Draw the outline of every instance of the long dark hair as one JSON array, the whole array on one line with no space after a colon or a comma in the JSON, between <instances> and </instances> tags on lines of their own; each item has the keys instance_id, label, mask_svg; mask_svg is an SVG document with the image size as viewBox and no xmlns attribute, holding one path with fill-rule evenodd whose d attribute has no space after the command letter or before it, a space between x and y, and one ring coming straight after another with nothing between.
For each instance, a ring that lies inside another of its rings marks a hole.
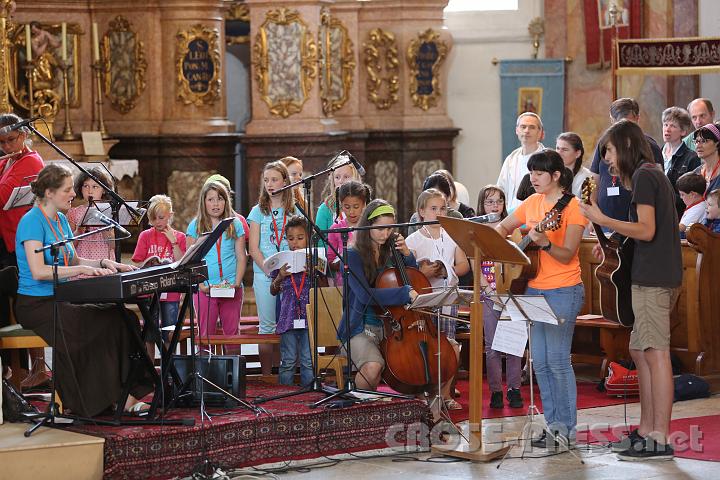
<instances>
[{"instance_id":1,"label":"long dark hair","mask_svg":"<svg viewBox=\"0 0 720 480\"><path fill-rule=\"evenodd\" d=\"M351 180L336 189L336 198L337 198L335 211L336 215L336 219L340 217L341 204L346 197L354 197L363 199L366 205L371 202L372 191L370 186L361 182Z\"/></svg>"},{"instance_id":2,"label":"long dark hair","mask_svg":"<svg viewBox=\"0 0 720 480\"><path fill-rule=\"evenodd\" d=\"M370 236L370 230L359 230L355 232L354 241L354 247L360 256L362 260L364 275L371 285L375 280L378 268L386 263L391 254L391 240L389 239L385 244L380 246L378 260L376 263L374 252L376 248ZM395 218L394 215L385 214L375 217L370 221L368 218L374 210L380 206L385 205L390 206L388 202L382 199L376 199L367 204L363 212L360 220L358 226L361 227L373 225L382 217L390 217Z\"/></svg>"},{"instance_id":3,"label":"long dark hair","mask_svg":"<svg viewBox=\"0 0 720 480\"><path fill-rule=\"evenodd\" d=\"M632 176L635 171L641 164L654 162L654 158L647 139L641 128L635 123L629 120L620 120L607 129L599 141L601 158L604 158L607 151L607 145L610 143L614 146L617 153L617 168L610 167L610 174L619 176L621 182L626 189L630 190L632 186Z\"/></svg>"},{"instance_id":4,"label":"long dark hair","mask_svg":"<svg viewBox=\"0 0 720 480\"><path fill-rule=\"evenodd\" d=\"M584 154L585 152L583 143L581 137L577 133L573 132L565 132L558 135L557 140L561 140L566 142L576 151L580 151L580 155L575 161L572 171L574 177L580 170L582 166Z\"/></svg>"},{"instance_id":5,"label":"long dark hair","mask_svg":"<svg viewBox=\"0 0 720 480\"><path fill-rule=\"evenodd\" d=\"M556 172L560 172L560 176L558 182L563 191L570 191L572 186L573 176L572 171L565 166L561 156L557 151L550 149L546 149L532 155L529 159L527 165L529 171L542 171L552 174Z\"/></svg>"}]
</instances>

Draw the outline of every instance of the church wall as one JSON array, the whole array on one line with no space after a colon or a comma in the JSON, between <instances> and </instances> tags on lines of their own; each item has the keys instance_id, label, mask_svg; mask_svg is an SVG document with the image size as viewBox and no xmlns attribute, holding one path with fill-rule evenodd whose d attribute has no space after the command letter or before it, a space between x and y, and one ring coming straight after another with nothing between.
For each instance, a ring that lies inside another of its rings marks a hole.
<instances>
[{"instance_id":1,"label":"church wall","mask_svg":"<svg viewBox=\"0 0 720 480\"><path fill-rule=\"evenodd\" d=\"M455 154L454 171L456 179L468 187L471 205L475 207L478 191L486 184L496 182L502 164L500 119L501 115L500 98L500 83L498 67L491 63L492 58L505 59L529 58L532 51L532 40L527 31L527 25L532 18L542 15L543 6L541 0L519 0L519 11L461 12L445 14L445 24L453 38L454 45L450 55L450 73L448 87L448 114L461 131L455 142Z\"/></svg>"}]
</instances>

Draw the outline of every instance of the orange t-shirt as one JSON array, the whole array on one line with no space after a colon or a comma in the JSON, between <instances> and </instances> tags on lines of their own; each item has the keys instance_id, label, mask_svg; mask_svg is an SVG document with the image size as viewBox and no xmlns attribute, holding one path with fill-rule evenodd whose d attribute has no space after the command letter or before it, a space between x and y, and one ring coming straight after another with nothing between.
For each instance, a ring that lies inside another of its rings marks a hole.
<instances>
[{"instance_id":1,"label":"orange t-shirt","mask_svg":"<svg viewBox=\"0 0 720 480\"><path fill-rule=\"evenodd\" d=\"M581 283L581 272L578 252L576 251L569 263L565 264L554 258L547 251L539 251L539 258L538 275L527 283L530 287L545 290L573 286ZM520 222L534 228L554 206L555 202L547 202L543 194L533 194L522 203L512 214ZM554 231L549 230L544 233L553 244L563 246L568 225L578 225L584 228L589 221L580 213L578 198L573 197L570 202L561 212L560 228Z\"/></svg>"}]
</instances>

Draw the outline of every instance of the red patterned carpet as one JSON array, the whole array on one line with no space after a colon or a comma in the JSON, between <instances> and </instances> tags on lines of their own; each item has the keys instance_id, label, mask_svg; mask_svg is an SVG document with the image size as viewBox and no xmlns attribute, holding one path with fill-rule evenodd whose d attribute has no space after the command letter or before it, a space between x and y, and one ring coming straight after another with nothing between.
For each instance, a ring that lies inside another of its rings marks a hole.
<instances>
[{"instance_id":1,"label":"red patterned carpet","mask_svg":"<svg viewBox=\"0 0 720 480\"><path fill-rule=\"evenodd\" d=\"M320 394L311 393L265 403L261 405L269 412L256 418L254 413L244 409L209 409L213 422L206 421L204 434L200 423L199 408L173 410L169 418L196 418L196 425L192 427L176 426L134 426L112 427L86 425L72 427L73 431L105 438L105 478L120 479L161 478L189 475L201 459L204 449L212 462L226 469L279 461L293 460L374 449L387 448L386 436L389 426L400 424L427 423L429 419L427 408L423 402L415 400L400 400L366 403L343 409L309 409L307 405L324 397ZM260 396L267 397L291 391L289 387L253 382L247 385L247 401ZM399 433L395 440L403 440Z\"/></svg>"},{"instance_id":2,"label":"red patterned carpet","mask_svg":"<svg viewBox=\"0 0 720 480\"><path fill-rule=\"evenodd\" d=\"M623 404L625 400L617 397L609 396L604 392L598 391L594 382L577 382L577 401L578 409L582 409L614 405ZM526 415L530 394L530 390L528 385L521 386L521 392L524 402L524 407L514 409L509 407L506 398L504 398L504 409L493 409L489 408L490 394L488 383L483 381L483 401L482 418L486 419ZM451 418L455 422L467 420L469 415L469 400L468 396L469 384L467 380L458 380L456 387L462 394L456 400L464 409L450 411ZM542 403L537 385L534 385L535 403L542 414ZM634 403L638 401L638 397L630 397L627 403ZM390 391L389 387L380 387L384 389Z\"/></svg>"},{"instance_id":3,"label":"red patterned carpet","mask_svg":"<svg viewBox=\"0 0 720 480\"><path fill-rule=\"evenodd\" d=\"M708 461L720 462L720 415L706 416L672 420L670 426L670 443L674 446L675 456L683 458ZM606 444L617 439L625 433L625 429L608 429L601 430L597 429L590 431L577 431L577 444L583 443Z\"/></svg>"}]
</instances>

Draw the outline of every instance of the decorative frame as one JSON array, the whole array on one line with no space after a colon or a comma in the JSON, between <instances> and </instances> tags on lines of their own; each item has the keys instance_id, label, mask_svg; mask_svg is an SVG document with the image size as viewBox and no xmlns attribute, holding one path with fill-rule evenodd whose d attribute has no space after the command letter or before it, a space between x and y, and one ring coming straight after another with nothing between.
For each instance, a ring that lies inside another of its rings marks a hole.
<instances>
[{"instance_id":1,"label":"decorative frame","mask_svg":"<svg viewBox=\"0 0 720 480\"><path fill-rule=\"evenodd\" d=\"M119 15L110 22L108 32L103 36L101 45L103 67L102 72L105 85L105 94L108 98L113 108L123 114L130 112L136 105L136 101L142 94L146 86L145 75L147 67L144 51L144 42L140 41L136 32L132 30L132 25L124 16Z\"/></svg>"},{"instance_id":2,"label":"decorative frame","mask_svg":"<svg viewBox=\"0 0 720 480\"><path fill-rule=\"evenodd\" d=\"M321 11L321 21L318 33L318 62L321 68L319 77L320 83L320 92L323 111L326 116L330 116L336 111L340 110L348 100L350 91L352 87L354 70L356 65L354 58L354 47L347 28L339 19L332 17L328 7L323 7Z\"/></svg>"},{"instance_id":3,"label":"decorative frame","mask_svg":"<svg viewBox=\"0 0 720 480\"><path fill-rule=\"evenodd\" d=\"M542 111L543 87L519 87L517 93L518 102L517 105L517 115L527 112L535 113L539 116L542 116Z\"/></svg>"},{"instance_id":4,"label":"decorative frame","mask_svg":"<svg viewBox=\"0 0 720 480\"><path fill-rule=\"evenodd\" d=\"M406 55L410 71L410 79L409 92L414 105L426 111L433 107L437 106L438 99L441 95L440 88L440 69L448 53L448 48L446 43L440 39L440 35L431 29L425 31L409 42Z\"/></svg>"},{"instance_id":5,"label":"decorative frame","mask_svg":"<svg viewBox=\"0 0 720 480\"><path fill-rule=\"evenodd\" d=\"M220 91L221 81L220 76L221 70L218 29L196 24L190 30L179 31L176 36L177 99L187 105L203 106L215 103L220 97Z\"/></svg>"},{"instance_id":6,"label":"decorative frame","mask_svg":"<svg viewBox=\"0 0 720 480\"><path fill-rule=\"evenodd\" d=\"M271 114L285 118L300 112L309 97L318 68L317 64L318 50L311 32L298 11L284 8L267 11L265 20L258 30L254 40L252 64L260 97L268 106Z\"/></svg>"},{"instance_id":7,"label":"decorative frame","mask_svg":"<svg viewBox=\"0 0 720 480\"><path fill-rule=\"evenodd\" d=\"M366 84L369 99L379 110L387 110L394 104L398 102L399 81L399 64L397 42L393 33L385 31L379 28L368 31L368 40L363 44L364 52L364 62L368 76ZM386 85L384 95L382 85Z\"/></svg>"},{"instance_id":8,"label":"decorative frame","mask_svg":"<svg viewBox=\"0 0 720 480\"><path fill-rule=\"evenodd\" d=\"M25 68L26 61L25 52L25 24L7 22L6 26L9 49L8 53L7 76L10 99L12 103L22 109L29 110L27 78ZM49 45L45 57L53 77L51 88L34 87L35 105L52 104L56 114L64 94L63 90L62 73L60 68L61 56L60 43L61 23L40 23L40 28L52 36L57 40L57 46ZM78 23L67 23L67 38L68 60L70 65L68 83L70 108L79 108L81 104L80 99L81 83L80 68L76 68L80 63L80 46L79 37L84 34Z\"/></svg>"}]
</instances>

